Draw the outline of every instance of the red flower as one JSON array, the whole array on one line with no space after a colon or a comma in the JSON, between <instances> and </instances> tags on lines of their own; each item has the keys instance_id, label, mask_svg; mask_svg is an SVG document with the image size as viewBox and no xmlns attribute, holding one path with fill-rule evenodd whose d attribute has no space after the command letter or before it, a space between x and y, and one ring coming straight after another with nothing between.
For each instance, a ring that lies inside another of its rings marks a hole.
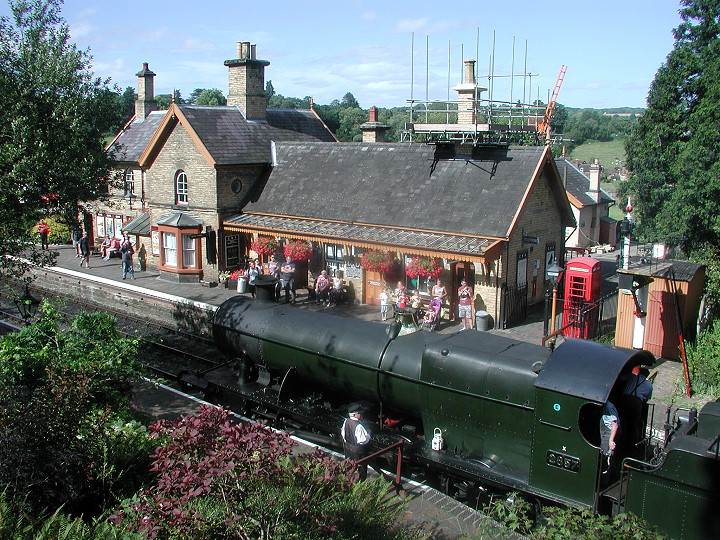
<instances>
[{"instance_id":1,"label":"red flower","mask_svg":"<svg viewBox=\"0 0 720 540\"><path fill-rule=\"evenodd\" d=\"M285 244L284 249L284 254L286 258L289 256L294 260L309 260L312 255L312 249L306 242L295 240L296 241L291 241Z\"/></svg>"},{"instance_id":2,"label":"red flower","mask_svg":"<svg viewBox=\"0 0 720 540\"><path fill-rule=\"evenodd\" d=\"M275 252L279 247L276 241L272 238L259 238L251 243L251 249L257 253L263 255L269 255Z\"/></svg>"},{"instance_id":3,"label":"red flower","mask_svg":"<svg viewBox=\"0 0 720 540\"><path fill-rule=\"evenodd\" d=\"M374 271L382 273L386 273L391 272L395 264L395 259L393 255L386 251L368 251L361 256L360 265L368 271Z\"/></svg>"},{"instance_id":4,"label":"red flower","mask_svg":"<svg viewBox=\"0 0 720 540\"><path fill-rule=\"evenodd\" d=\"M411 278L424 277L437 278L440 274L442 270L442 264L439 259L423 257L413 257L410 262L406 267L406 274Z\"/></svg>"}]
</instances>

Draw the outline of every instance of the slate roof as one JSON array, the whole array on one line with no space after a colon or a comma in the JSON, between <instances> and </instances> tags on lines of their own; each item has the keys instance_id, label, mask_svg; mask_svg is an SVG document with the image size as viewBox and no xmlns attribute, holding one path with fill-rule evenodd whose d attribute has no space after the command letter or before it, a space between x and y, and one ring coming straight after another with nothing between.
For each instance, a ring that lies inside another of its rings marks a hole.
<instances>
[{"instance_id":1,"label":"slate roof","mask_svg":"<svg viewBox=\"0 0 720 540\"><path fill-rule=\"evenodd\" d=\"M435 146L414 143L376 144L362 143L277 143L276 148L277 162L258 201L245 207L244 213L315 219L331 222L378 225L403 229L421 229L454 235L505 238L509 235L513 221L543 155L544 147L489 147L476 150L474 155L435 160Z\"/></svg>"},{"instance_id":2,"label":"slate roof","mask_svg":"<svg viewBox=\"0 0 720 540\"><path fill-rule=\"evenodd\" d=\"M136 217L124 226L123 226L121 230L129 234L145 236L149 236L151 230L150 215L147 213L141 213Z\"/></svg>"},{"instance_id":3,"label":"slate roof","mask_svg":"<svg viewBox=\"0 0 720 540\"><path fill-rule=\"evenodd\" d=\"M554 159L560 175L560 177L565 183L566 190L583 206L590 206L612 202L614 199L601 189L599 202L596 200L595 193L589 191L589 184L590 180L584 173L565 158L564 157Z\"/></svg>"},{"instance_id":4,"label":"slate roof","mask_svg":"<svg viewBox=\"0 0 720 540\"><path fill-rule=\"evenodd\" d=\"M211 155L216 165L226 165L267 163L271 162L270 141L335 141L334 137L311 110L277 109L267 109L267 120L246 120L239 107L211 106L174 105ZM127 125L111 145L119 149L117 160L124 162L137 162L155 135L157 130L163 123L167 111L154 111L143 121L134 121Z\"/></svg>"},{"instance_id":5,"label":"slate roof","mask_svg":"<svg viewBox=\"0 0 720 540\"><path fill-rule=\"evenodd\" d=\"M371 247L378 244L402 246L407 253L415 252L421 254L443 252L482 256L497 243L492 239L432 232L408 230L396 227L381 227L370 225L337 222L279 216L272 216L252 214L242 214L225 221L225 225L233 225L247 231L275 231L285 236L307 235L315 238L346 239L356 245Z\"/></svg>"},{"instance_id":6,"label":"slate roof","mask_svg":"<svg viewBox=\"0 0 720 540\"><path fill-rule=\"evenodd\" d=\"M110 145L110 148L116 152L115 159L120 162L136 163L147 146L148 143L161 123L167 111L153 111L143 120L134 119L127 124Z\"/></svg>"}]
</instances>

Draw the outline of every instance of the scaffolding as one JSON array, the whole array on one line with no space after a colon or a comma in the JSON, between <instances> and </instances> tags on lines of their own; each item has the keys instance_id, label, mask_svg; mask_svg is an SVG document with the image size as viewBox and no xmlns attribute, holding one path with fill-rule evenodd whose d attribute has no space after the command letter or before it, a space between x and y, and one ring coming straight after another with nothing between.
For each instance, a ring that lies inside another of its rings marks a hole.
<instances>
[{"instance_id":1,"label":"scaffolding","mask_svg":"<svg viewBox=\"0 0 720 540\"><path fill-rule=\"evenodd\" d=\"M512 71L507 75L494 75L495 39L493 32L492 52L488 68L487 88L479 86L475 73L475 60L464 60L464 81L452 88L458 95L458 99L450 100L450 49L448 43L448 98L444 100L430 100L428 96L429 72L426 66L426 94L424 100L414 98L414 34L412 47L413 51L411 94L408 104L408 119L401 133L401 141L406 142L418 141L431 143L446 142L473 145L492 143L549 144L553 142L549 124L560 87L567 67L562 66L552 94L548 96L547 104L541 103L538 97L533 103L526 103L527 81L538 75L527 72L527 41L525 45L525 68L522 74L514 74L515 52L515 41L513 37ZM496 79L510 78L510 100L493 100ZM523 100L513 101L514 80L521 77L523 82ZM489 90L487 98L480 97L482 93Z\"/></svg>"}]
</instances>

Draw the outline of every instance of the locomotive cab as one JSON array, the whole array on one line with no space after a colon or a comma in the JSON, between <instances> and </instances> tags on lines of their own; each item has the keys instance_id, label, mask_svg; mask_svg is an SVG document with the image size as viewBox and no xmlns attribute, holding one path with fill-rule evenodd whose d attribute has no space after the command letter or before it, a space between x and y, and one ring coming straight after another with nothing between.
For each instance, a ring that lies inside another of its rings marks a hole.
<instances>
[{"instance_id":1,"label":"locomotive cab","mask_svg":"<svg viewBox=\"0 0 720 540\"><path fill-rule=\"evenodd\" d=\"M603 473L600 446L599 423L603 404L621 394L624 386L621 377L636 365L654 363L654 358L649 352L618 348L589 341L571 339L559 346L549 358L535 383L536 401L530 475L530 486L540 495L548 493L570 505L597 508L601 487L607 485L610 472ZM623 445L618 445L618 452L613 459L614 464L623 460Z\"/></svg>"}]
</instances>

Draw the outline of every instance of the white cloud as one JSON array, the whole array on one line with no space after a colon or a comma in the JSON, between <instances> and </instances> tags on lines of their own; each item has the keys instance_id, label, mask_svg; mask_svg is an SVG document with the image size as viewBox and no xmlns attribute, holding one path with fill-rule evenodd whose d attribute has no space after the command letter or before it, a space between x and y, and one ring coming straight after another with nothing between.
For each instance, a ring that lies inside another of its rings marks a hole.
<instances>
[{"instance_id":1,"label":"white cloud","mask_svg":"<svg viewBox=\"0 0 720 540\"><path fill-rule=\"evenodd\" d=\"M427 29L429 19L426 17L422 18L416 19L404 19L399 21L396 25L393 31L397 33L418 32L424 29Z\"/></svg>"}]
</instances>

